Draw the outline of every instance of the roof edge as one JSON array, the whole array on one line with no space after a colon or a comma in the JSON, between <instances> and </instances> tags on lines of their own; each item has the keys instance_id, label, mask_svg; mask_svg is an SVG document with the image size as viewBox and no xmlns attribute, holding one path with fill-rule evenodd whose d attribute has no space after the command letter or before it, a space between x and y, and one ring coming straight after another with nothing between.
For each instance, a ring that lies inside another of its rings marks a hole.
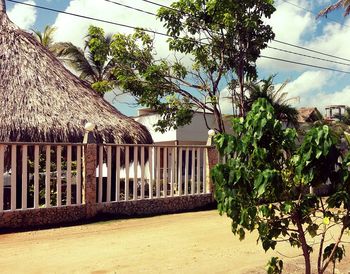
<instances>
[{"instance_id":1,"label":"roof edge","mask_svg":"<svg viewBox=\"0 0 350 274\"><path fill-rule=\"evenodd\" d=\"M6 5L5 0L0 0L0 14L5 14L6 12Z\"/></svg>"}]
</instances>

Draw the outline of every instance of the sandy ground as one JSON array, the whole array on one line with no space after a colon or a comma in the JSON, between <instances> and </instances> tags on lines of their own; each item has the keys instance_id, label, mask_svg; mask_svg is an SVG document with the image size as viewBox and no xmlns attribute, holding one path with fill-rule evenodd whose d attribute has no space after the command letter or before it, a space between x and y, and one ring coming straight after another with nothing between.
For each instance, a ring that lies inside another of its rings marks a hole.
<instances>
[{"instance_id":1,"label":"sandy ground","mask_svg":"<svg viewBox=\"0 0 350 274\"><path fill-rule=\"evenodd\" d=\"M248 235L246 240L241 242L230 232L230 220L225 217L220 217L217 211L209 211L171 215L139 219L117 220L86 225L38 231L0 235L0 273L146 273L266 273L264 269L266 263L271 256L282 256L272 251L265 254L261 247L256 245L256 234ZM302 273L302 258L285 258L286 273ZM338 273L350 273L350 243L346 247L348 256L343 263L337 267ZM292 249L287 245L281 244L278 250L288 257L294 257L301 253L296 249ZM350 241L350 236L346 236L344 240Z\"/></svg>"}]
</instances>

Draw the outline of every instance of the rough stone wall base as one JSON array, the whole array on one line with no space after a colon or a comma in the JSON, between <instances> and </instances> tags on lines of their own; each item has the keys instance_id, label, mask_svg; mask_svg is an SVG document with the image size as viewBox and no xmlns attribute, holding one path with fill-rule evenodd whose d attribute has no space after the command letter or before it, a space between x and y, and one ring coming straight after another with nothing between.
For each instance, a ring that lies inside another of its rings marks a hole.
<instances>
[{"instance_id":1,"label":"rough stone wall base","mask_svg":"<svg viewBox=\"0 0 350 274\"><path fill-rule=\"evenodd\" d=\"M208 194L204 195L196 195L176 197L160 198L150 200L130 201L125 201L112 203L98 204L97 206L97 210L99 214L108 215L110 214L114 216L125 216L129 217L136 216L146 216L163 214L170 213L176 213L180 212L189 211L202 208L213 204L214 200L212 194Z\"/></svg>"},{"instance_id":2,"label":"rough stone wall base","mask_svg":"<svg viewBox=\"0 0 350 274\"><path fill-rule=\"evenodd\" d=\"M102 216L121 217L134 217L156 215L160 214L184 212L203 208L212 205L214 201L212 194L196 195L176 197L160 198L149 200L127 201L90 205L70 206L46 208L9 211L0 212L0 231L5 229L21 229L51 226L68 224L85 221ZM95 212L94 216L90 216L92 211ZM94 211L90 209L93 207Z\"/></svg>"}]
</instances>

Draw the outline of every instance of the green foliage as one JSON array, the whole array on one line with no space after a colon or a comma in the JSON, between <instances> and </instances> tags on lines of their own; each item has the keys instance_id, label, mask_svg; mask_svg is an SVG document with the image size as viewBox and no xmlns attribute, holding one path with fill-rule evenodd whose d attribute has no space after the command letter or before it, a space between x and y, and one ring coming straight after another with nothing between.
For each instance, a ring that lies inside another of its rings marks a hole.
<instances>
[{"instance_id":1,"label":"green foliage","mask_svg":"<svg viewBox=\"0 0 350 274\"><path fill-rule=\"evenodd\" d=\"M162 121L155 126L161 131L185 125L191 121L194 110L213 113L215 117L217 132L225 132L223 120L218 104L218 98L220 98L220 85L226 82L226 78L235 76L243 81L244 77L257 78L255 63L261 51L274 36L271 27L262 21L262 17L270 17L275 10L272 1L261 0L257 1L207 0L180 0L172 4L170 8L161 8L158 13L159 19L163 22L167 32L171 37L168 42L171 53L180 53L192 59L192 68L176 58L172 61L160 58L154 48L154 41L150 36L140 29L131 35L115 34L111 46L111 54L115 63L113 74L121 88L135 97L138 103L156 110L162 117ZM174 104L168 102L169 95L173 100Z\"/></svg>"},{"instance_id":2,"label":"green foliage","mask_svg":"<svg viewBox=\"0 0 350 274\"><path fill-rule=\"evenodd\" d=\"M54 51L55 47L55 44L53 38L54 32L56 31L56 27L51 26L47 25L44 30L45 31L41 32L37 30L32 30L34 35L35 39L39 42L45 47L51 51Z\"/></svg>"},{"instance_id":3,"label":"green foliage","mask_svg":"<svg viewBox=\"0 0 350 274\"><path fill-rule=\"evenodd\" d=\"M246 102L247 111L251 109L253 103L259 98L265 98L273 107L275 111L276 118L281 121L285 121L289 125L291 125L298 128L298 112L295 108L290 105L290 101L293 100L298 99L297 97L287 98L288 94L287 92L283 92L283 90L287 84L285 81L280 87L276 88L274 84L273 85L274 76L271 76L258 82L254 81L250 81L246 84L246 88L248 92L249 96ZM234 84L233 88L236 88Z\"/></svg>"},{"instance_id":4,"label":"green foliage","mask_svg":"<svg viewBox=\"0 0 350 274\"><path fill-rule=\"evenodd\" d=\"M268 262L267 267L267 273L270 274L281 274L283 269L283 261L281 260L277 257L272 257L270 261Z\"/></svg>"},{"instance_id":5,"label":"green foliage","mask_svg":"<svg viewBox=\"0 0 350 274\"><path fill-rule=\"evenodd\" d=\"M312 250L311 245L307 243L305 234L309 234L312 238L321 233L324 237L330 222L340 224L347 230L350 226L349 220L350 198L349 194L350 179L348 167L350 163L350 155L345 156L343 160L339 162L338 138L333 134L328 126L321 126L310 129L298 148L297 132L293 129L283 128L281 122L277 120L272 106L264 99L258 99L253 105L251 110L245 118L233 119L233 135L223 134L217 134L214 139L221 156L225 157L226 161L216 165L212 171L212 177L215 184L215 196L220 214L226 213L232 220L232 232L237 235L243 240L246 232L257 230L259 234L259 239L264 250L275 249L277 244L281 239L289 242L291 246L302 247L307 269L310 269L310 254ZM334 190L324 205L324 200L312 193L308 194L309 188L319 186L325 183L329 177L332 181ZM320 268L320 274L332 259L343 257L337 255L338 249L334 249ZM323 226L317 219L320 215L323 219ZM340 211L330 210L331 208L344 209Z\"/></svg>"},{"instance_id":6,"label":"green foliage","mask_svg":"<svg viewBox=\"0 0 350 274\"><path fill-rule=\"evenodd\" d=\"M85 48L82 49L68 42L64 42L55 44L54 53L66 64L79 74L79 78L89 83L93 89L99 93L102 97L107 92L113 90L116 86L117 83L115 78L112 73L115 63L110 53L112 40L110 35L105 35L104 29L90 25L85 42Z\"/></svg>"}]
</instances>

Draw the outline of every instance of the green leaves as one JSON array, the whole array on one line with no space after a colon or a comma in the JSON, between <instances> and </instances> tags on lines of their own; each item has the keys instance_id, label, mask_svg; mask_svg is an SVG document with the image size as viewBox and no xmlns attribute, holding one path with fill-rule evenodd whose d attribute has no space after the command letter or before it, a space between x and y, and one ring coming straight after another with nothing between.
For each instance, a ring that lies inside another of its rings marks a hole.
<instances>
[{"instance_id":1,"label":"green leaves","mask_svg":"<svg viewBox=\"0 0 350 274\"><path fill-rule=\"evenodd\" d=\"M324 261L331 256L333 249L335 248L335 252L332 254L334 254L331 259L332 262L336 262L337 259L339 263L342 260L345 255L345 250L344 245L335 247L335 245L333 242L332 244L328 245L324 250L323 255L323 259Z\"/></svg>"},{"instance_id":2,"label":"green leaves","mask_svg":"<svg viewBox=\"0 0 350 274\"><path fill-rule=\"evenodd\" d=\"M270 274L281 274L283 270L283 261L281 260L277 257L272 257L268 263L267 266L267 273Z\"/></svg>"},{"instance_id":3,"label":"green leaves","mask_svg":"<svg viewBox=\"0 0 350 274\"><path fill-rule=\"evenodd\" d=\"M349 215L350 203L350 176L349 172L350 154L345 155L341 161L336 137L327 125L312 128L307 134L297 150L296 130L283 128L270 104L264 99L259 99L253 104L252 109L245 118L233 119L233 135L225 134L217 134L214 139L220 154L226 158L226 162L215 166L212 172L212 177L215 184L215 195L220 213L226 213L232 220L232 232L243 240L247 231L257 230L259 234L259 240L264 250L275 249L281 238L289 242L292 247L302 247L305 258L309 257L313 247L308 244L306 234L314 238L328 228L331 222L340 223L346 228L350 227ZM325 182L330 177L334 187L333 192L325 202L315 195L308 193L310 186L316 186ZM323 253L324 260L332 256L331 261L340 260L344 257L344 249L333 244L327 247ZM281 273L283 266L283 262L273 257L268 265L268 273ZM317 217L321 210L323 219Z\"/></svg>"},{"instance_id":4,"label":"green leaves","mask_svg":"<svg viewBox=\"0 0 350 274\"><path fill-rule=\"evenodd\" d=\"M338 163L339 152L336 147L338 141L331 134L328 126L324 125L324 126L315 127L308 131L299 149L293 157L293 164L295 169L296 175L294 179L295 183L299 184L316 186L326 182L327 178L334 177Z\"/></svg>"}]
</instances>

